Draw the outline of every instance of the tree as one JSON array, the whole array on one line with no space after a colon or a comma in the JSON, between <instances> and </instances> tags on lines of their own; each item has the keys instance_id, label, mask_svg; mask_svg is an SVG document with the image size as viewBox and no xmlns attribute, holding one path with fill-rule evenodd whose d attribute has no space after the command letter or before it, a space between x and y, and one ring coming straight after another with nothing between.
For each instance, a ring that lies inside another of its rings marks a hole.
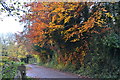
<instances>
[{"instance_id":1,"label":"tree","mask_svg":"<svg viewBox=\"0 0 120 80\"><path fill-rule=\"evenodd\" d=\"M16 39L14 34L10 34L10 33L6 35L5 35L2 37L1 38L2 52L2 56L7 56L15 58L20 58L18 59L23 58L27 57L25 56L28 55L28 53L25 47L23 46L25 45L21 45L16 42Z\"/></svg>"},{"instance_id":2,"label":"tree","mask_svg":"<svg viewBox=\"0 0 120 80\"><path fill-rule=\"evenodd\" d=\"M31 42L36 45L41 47L45 47L50 49L55 50L57 47L60 60L61 61L66 63L67 62L78 63L83 64L84 57L89 49L88 46L90 44L89 40L90 41L94 35L99 35L100 33L104 33L106 30L111 29L106 26L107 22L107 18L110 17L109 12L107 12L101 3L96 3L78 2L74 3L66 2L55 2L49 3L45 2L41 3L40 2L36 3L32 3L25 6L31 6L30 13L25 15L21 21L26 22L28 22L29 20L30 24L26 26L28 27L26 34L25 34L28 39L29 37L30 42ZM91 6L94 6L92 9ZM72 57L72 58L70 57L71 55Z\"/></svg>"}]
</instances>

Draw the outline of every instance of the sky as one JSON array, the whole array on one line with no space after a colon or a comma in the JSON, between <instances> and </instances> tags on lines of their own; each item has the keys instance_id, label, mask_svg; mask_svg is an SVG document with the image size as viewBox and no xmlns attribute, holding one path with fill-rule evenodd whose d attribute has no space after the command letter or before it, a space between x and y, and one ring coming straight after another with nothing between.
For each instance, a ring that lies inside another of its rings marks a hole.
<instances>
[{"instance_id":1,"label":"sky","mask_svg":"<svg viewBox=\"0 0 120 80\"><path fill-rule=\"evenodd\" d=\"M11 16L12 17L6 17L1 20L0 21L0 34L11 33L21 32L23 29L23 25L21 23L20 24L18 20L16 21L15 22L15 18Z\"/></svg>"},{"instance_id":2,"label":"sky","mask_svg":"<svg viewBox=\"0 0 120 80\"><path fill-rule=\"evenodd\" d=\"M21 32L23 30L24 24L23 24L19 22L19 18L16 16L17 17L13 16L6 16L6 13L4 13L0 12L0 34L13 33ZM14 1L15 2L20 2L21 4L20 5L24 5L24 2L28 3L31 2L38 1L36 0L1 0L3 1L8 5L6 6L12 5L15 7L13 8L19 8L17 7L18 5L13 5ZM23 6L19 6L20 11L21 10L25 10L25 11L28 9L21 7ZM0 9L2 6L3 5L0 5ZM17 21L14 20L17 19Z\"/></svg>"},{"instance_id":3,"label":"sky","mask_svg":"<svg viewBox=\"0 0 120 80\"><path fill-rule=\"evenodd\" d=\"M8 11L7 13L1 12L0 13L0 34L14 33L21 32L23 29L24 25L23 24L19 22L19 20L17 16L7 16ZM12 3L11 0L4 0L2 1L6 1L5 2L7 5L8 6L14 3L15 2L20 2L21 3L22 6L23 4L25 2L29 2L32 0L27 0L23 1L19 0L12 0ZM20 8L23 7L21 6L18 8L22 10L24 8ZM0 9L1 8L4 6L0 5ZM16 8L17 5L12 5ZM17 22L16 20L17 18ZM21 13L20 12L20 14L21 14Z\"/></svg>"},{"instance_id":4,"label":"sky","mask_svg":"<svg viewBox=\"0 0 120 80\"><path fill-rule=\"evenodd\" d=\"M19 31L22 31L23 29L22 25L20 25L19 21L15 21L15 19L18 17L8 16L7 17L8 12L4 13L6 12L0 12L0 34L13 33L15 33ZM11 0L3 0L7 3L7 7L8 6L10 2L7 2ZM1 4L0 3L0 8L3 8Z\"/></svg>"}]
</instances>

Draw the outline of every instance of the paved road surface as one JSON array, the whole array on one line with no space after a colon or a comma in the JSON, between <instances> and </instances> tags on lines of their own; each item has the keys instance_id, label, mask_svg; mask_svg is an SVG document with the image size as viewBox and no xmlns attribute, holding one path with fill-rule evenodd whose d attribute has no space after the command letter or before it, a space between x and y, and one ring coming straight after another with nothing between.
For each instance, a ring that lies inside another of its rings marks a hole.
<instances>
[{"instance_id":1,"label":"paved road surface","mask_svg":"<svg viewBox=\"0 0 120 80\"><path fill-rule=\"evenodd\" d=\"M60 71L49 68L46 68L44 67L31 64L29 64L25 66L31 68L27 70L27 74L25 74L29 77L36 78L78 78L79 76L67 73L60 72Z\"/></svg>"}]
</instances>

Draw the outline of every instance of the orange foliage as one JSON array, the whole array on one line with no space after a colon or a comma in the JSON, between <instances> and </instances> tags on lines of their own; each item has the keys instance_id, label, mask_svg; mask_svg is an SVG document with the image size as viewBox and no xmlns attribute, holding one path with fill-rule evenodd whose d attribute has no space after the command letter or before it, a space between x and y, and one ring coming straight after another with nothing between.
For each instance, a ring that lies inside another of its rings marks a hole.
<instances>
[{"instance_id":1,"label":"orange foliage","mask_svg":"<svg viewBox=\"0 0 120 80\"><path fill-rule=\"evenodd\" d=\"M55 49L56 48L52 46L53 44L57 45L60 49L59 53L61 53L59 59L58 57L58 62L62 61L66 63L71 62L74 64L77 60L78 61L82 64L83 64L84 56L86 55L89 43L90 36L88 36L93 34L91 33L98 33L100 34L101 32L105 32L105 28L108 28L102 25L106 24L105 22L105 18L101 18L103 17L103 11L106 15L106 10L103 8L98 8L101 6L97 6L94 12L90 14L89 15L89 10L86 14L85 10L89 8L87 7L90 6L95 3L77 2L73 3L67 2L54 2L48 3L50 2L45 2L41 3L39 2L37 3L33 3L26 5L27 7L29 6L31 7L30 11L32 12L28 14L25 15L27 16L23 17L23 20L21 21L27 21L27 20L31 22L27 28L28 28L27 34L26 34L28 39L29 38L32 43L37 44L41 47L43 47L44 44L48 44L52 45L48 48L53 49ZM100 31L98 32L97 29L100 29ZM104 28L102 31L102 27ZM79 20L82 19L84 20ZM76 50L77 52L74 51ZM72 53L74 54L69 54ZM71 46L72 45L74 46Z\"/></svg>"}]
</instances>

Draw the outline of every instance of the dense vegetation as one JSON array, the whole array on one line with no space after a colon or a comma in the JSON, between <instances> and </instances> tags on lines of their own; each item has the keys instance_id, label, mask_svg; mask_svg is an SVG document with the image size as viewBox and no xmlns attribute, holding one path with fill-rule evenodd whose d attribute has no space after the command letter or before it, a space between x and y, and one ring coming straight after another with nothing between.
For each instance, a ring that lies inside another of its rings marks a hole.
<instances>
[{"instance_id":1,"label":"dense vegetation","mask_svg":"<svg viewBox=\"0 0 120 80\"><path fill-rule=\"evenodd\" d=\"M1 69L0 73L1 71L1 75L2 77L1 78L5 79L6 78L10 79L11 77L11 80L15 78L15 77L18 73L17 72L17 67L21 65L22 62L16 62L16 60L14 58L5 56L2 56L1 60L2 59L1 61L0 59L0 65Z\"/></svg>"},{"instance_id":2,"label":"dense vegetation","mask_svg":"<svg viewBox=\"0 0 120 80\"><path fill-rule=\"evenodd\" d=\"M1 78L6 79L4 78L8 78L12 80L14 77L15 79L15 77L18 73L17 67L24 63L25 62L20 62L20 59L22 59L26 58L27 53L25 49L25 47L23 50L23 45L19 45L16 43L15 36L12 34L8 34L5 36L2 35L0 38L0 47L1 45L0 53L3 53L1 54L0 55L0 66Z\"/></svg>"},{"instance_id":3,"label":"dense vegetation","mask_svg":"<svg viewBox=\"0 0 120 80\"><path fill-rule=\"evenodd\" d=\"M21 59L24 58L28 58L32 57L30 55L35 58L28 59L30 63L32 63L36 62L41 65L43 65L49 67L56 68L63 71L67 71L79 74L84 76L88 76L92 78L120 78L120 31L119 33L120 27L120 5L119 7L120 2L104 2L106 3L101 2L95 3L97 2L50 2L52 3L46 2L33 2L25 5L29 12L24 15L20 21L21 22L25 24L24 31L18 34L15 35L17 44L12 47L16 46L17 52L14 51L11 53L16 52L13 54L19 54L15 56ZM23 54L27 56L20 56L18 55L23 55ZM9 44L7 47L10 46Z\"/></svg>"},{"instance_id":4,"label":"dense vegetation","mask_svg":"<svg viewBox=\"0 0 120 80\"><path fill-rule=\"evenodd\" d=\"M75 2L77 3L63 2L41 3L37 2L39 3L32 3L25 6L27 7L31 6L30 12L23 17L21 21L26 23L25 31L20 34L21 35L25 36L25 40L29 41L29 42L32 46L32 54L36 54L38 61L38 63L43 64L46 66L53 67L62 70L66 71L70 71L81 75L89 76L95 78L119 78L120 76L120 65L119 61L120 51L120 34L119 30L120 28L119 26L120 22L119 23L120 17L119 2L113 3L99 3Z\"/></svg>"}]
</instances>

